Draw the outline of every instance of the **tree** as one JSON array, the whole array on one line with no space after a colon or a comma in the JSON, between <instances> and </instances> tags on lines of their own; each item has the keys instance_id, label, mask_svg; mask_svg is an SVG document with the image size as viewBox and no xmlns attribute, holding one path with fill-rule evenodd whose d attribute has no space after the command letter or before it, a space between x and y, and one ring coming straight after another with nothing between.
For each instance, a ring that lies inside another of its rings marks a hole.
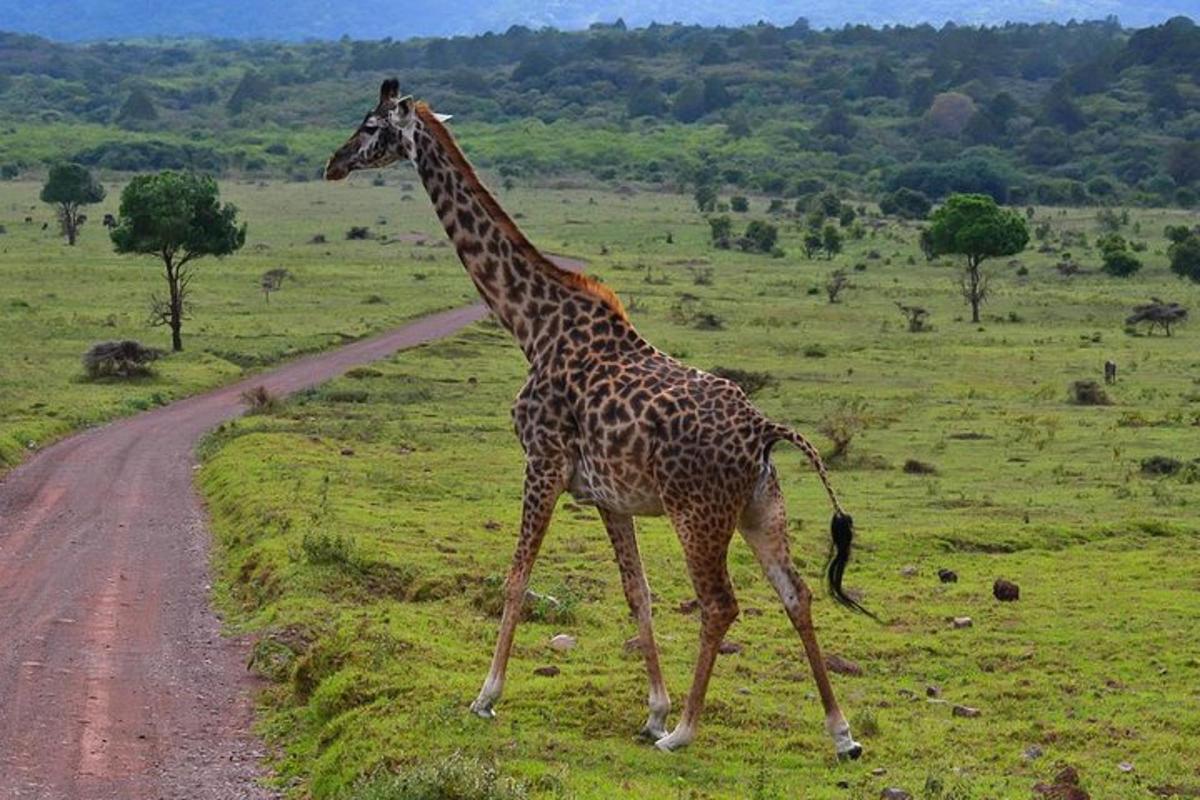
<instances>
[{"instance_id":1,"label":"tree","mask_svg":"<svg viewBox=\"0 0 1200 800\"><path fill-rule=\"evenodd\" d=\"M1167 172L1178 186L1186 186L1200 179L1200 141L1177 141L1172 143L1168 150L1166 164Z\"/></svg>"},{"instance_id":2,"label":"tree","mask_svg":"<svg viewBox=\"0 0 1200 800\"><path fill-rule=\"evenodd\" d=\"M822 247L825 251L828 259L832 259L837 254L841 252L843 245L843 237L839 229L835 226L831 224L826 224L822 232Z\"/></svg>"},{"instance_id":3,"label":"tree","mask_svg":"<svg viewBox=\"0 0 1200 800\"><path fill-rule=\"evenodd\" d=\"M972 322L980 322L979 310L988 293L988 278L980 269L981 262L990 257L1013 255L1023 250L1028 243L1029 235L1025 219L1017 212L999 207L990 196L975 194L951 195L944 205L932 213L929 234L932 254L958 254L966 257L966 268L961 279L962 293L972 309Z\"/></svg>"},{"instance_id":4,"label":"tree","mask_svg":"<svg viewBox=\"0 0 1200 800\"><path fill-rule=\"evenodd\" d=\"M181 326L188 306L187 299L190 286L196 274L196 261L205 256L223 257L241 248L245 242L246 226L237 224L237 208L232 205L219 203L217 182L210 177L169 171L134 177L122 192L118 226L109 233L117 253L154 255L162 260L169 292L167 301L152 297L152 324L167 324L172 331L172 350L182 351Z\"/></svg>"},{"instance_id":5,"label":"tree","mask_svg":"<svg viewBox=\"0 0 1200 800\"><path fill-rule=\"evenodd\" d=\"M158 118L158 114L152 98L145 88L140 86L134 88L122 106L117 116L117 123L123 127L134 127L144 122L152 122Z\"/></svg>"},{"instance_id":6,"label":"tree","mask_svg":"<svg viewBox=\"0 0 1200 800\"><path fill-rule=\"evenodd\" d=\"M705 86L700 80L693 80L686 82L675 96L672 105L672 114L679 121L685 123L695 122L707 112Z\"/></svg>"},{"instance_id":7,"label":"tree","mask_svg":"<svg viewBox=\"0 0 1200 800\"><path fill-rule=\"evenodd\" d=\"M705 182L698 182L694 190L694 199L699 211L704 212L709 212L714 209L718 195L716 188L711 183Z\"/></svg>"},{"instance_id":8,"label":"tree","mask_svg":"<svg viewBox=\"0 0 1200 800\"><path fill-rule=\"evenodd\" d=\"M62 231L67 238L69 245L75 245L83 221L82 206L98 203L103 200L106 195L105 189L86 168L77 164L65 163L52 166L46 183L41 190L40 199L44 202L55 206Z\"/></svg>"},{"instance_id":9,"label":"tree","mask_svg":"<svg viewBox=\"0 0 1200 800\"><path fill-rule=\"evenodd\" d=\"M853 288L848 275L844 269L837 269L828 276L825 288L830 304L839 303L839 295L844 289Z\"/></svg>"},{"instance_id":10,"label":"tree","mask_svg":"<svg viewBox=\"0 0 1200 800\"><path fill-rule=\"evenodd\" d=\"M758 220L753 220L748 225L744 235L739 244L743 250L765 253L771 252L775 247L778 237L778 230L775 225Z\"/></svg>"},{"instance_id":11,"label":"tree","mask_svg":"<svg viewBox=\"0 0 1200 800\"><path fill-rule=\"evenodd\" d=\"M822 249L823 241L820 231L810 229L805 235L803 242L803 247L806 257L812 259L818 251Z\"/></svg>"},{"instance_id":12,"label":"tree","mask_svg":"<svg viewBox=\"0 0 1200 800\"><path fill-rule=\"evenodd\" d=\"M1168 249L1171 271L1182 278L1187 277L1194 282L1200 283L1200 235L1193 231L1187 231L1187 235L1178 237Z\"/></svg>"},{"instance_id":13,"label":"tree","mask_svg":"<svg viewBox=\"0 0 1200 800\"><path fill-rule=\"evenodd\" d=\"M1132 327L1140 323L1149 323L1148 332L1151 336L1156 326L1163 328L1167 336L1171 336L1171 326L1187 321L1188 311L1178 303L1172 302L1167 302L1155 297L1147 304L1138 305L1133 308L1133 314L1126 319L1126 325Z\"/></svg>"},{"instance_id":14,"label":"tree","mask_svg":"<svg viewBox=\"0 0 1200 800\"><path fill-rule=\"evenodd\" d=\"M261 75L253 70L248 70L244 74L227 103L227 108L230 113L238 114L251 105L263 102L270 98L271 90L271 83Z\"/></svg>"},{"instance_id":15,"label":"tree","mask_svg":"<svg viewBox=\"0 0 1200 800\"><path fill-rule=\"evenodd\" d=\"M708 219L710 227L711 241L714 247L721 249L729 249L731 244L732 228L732 222L729 216L723 214L722 216L712 217Z\"/></svg>"},{"instance_id":16,"label":"tree","mask_svg":"<svg viewBox=\"0 0 1200 800\"><path fill-rule=\"evenodd\" d=\"M1141 269L1142 265L1140 260L1129 251L1127 242L1124 237L1116 233L1109 233L1099 238L1097 242L1102 255L1102 268L1106 273L1115 277L1129 277Z\"/></svg>"},{"instance_id":17,"label":"tree","mask_svg":"<svg viewBox=\"0 0 1200 800\"><path fill-rule=\"evenodd\" d=\"M629 117L634 118L647 116L656 117L663 115L667 107L667 102L663 94L653 79L647 78L640 81L630 94L627 101L627 112Z\"/></svg>"},{"instance_id":18,"label":"tree","mask_svg":"<svg viewBox=\"0 0 1200 800\"><path fill-rule=\"evenodd\" d=\"M898 97L901 92L900 82L893 68L885 59L881 58L876 61L874 69L867 79L864 88L864 97L880 96L890 98Z\"/></svg>"},{"instance_id":19,"label":"tree","mask_svg":"<svg viewBox=\"0 0 1200 800\"><path fill-rule=\"evenodd\" d=\"M880 199L880 209L884 214L897 216L908 219L923 219L929 214L932 204L928 197L921 192L910 189L906 187L901 187L895 191L885 195Z\"/></svg>"},{"instance_id":20,"label":"tree","mask_svg":"<svg viewBox=\"0 0 1200 800\"><path fill-rule=\"evenodd\" d=\"M736 195L730 198L730 207L732 211L739 213L747 213L749 210L749 203L748 198L742 195Z\"/></svg>"}]
</instances>

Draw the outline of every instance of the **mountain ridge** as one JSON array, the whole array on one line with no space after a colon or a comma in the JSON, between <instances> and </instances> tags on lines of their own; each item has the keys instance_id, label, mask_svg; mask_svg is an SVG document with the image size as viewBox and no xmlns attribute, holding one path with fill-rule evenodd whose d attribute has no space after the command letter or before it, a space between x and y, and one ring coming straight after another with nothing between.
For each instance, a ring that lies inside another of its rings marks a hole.
<instances>
[{"instance_id":1,"label":"mountain ridge","mask_svg":"<svg viewBox=\"0 0 1200 800\"><path fill-rule=\"evenodd\" d=\"M336 39L344 36L359 39L438 37L499 32L516 25L577 30L597 23L610 24L619 19L638 28L655 22L737 26L761 21L787 26L804 17L815 28L841 27L846 24L896 25L945 24L999 25L1008 22L1071 21L1116 16L1124 26L1139 27L1157 24L1172 16L1196 12L1194 0L1019 0L989 4L959 0L926 0L915 10L879 0L820 0L816 2L744 0L734 8L714 0L473 0L457 3L454 15L447 15L442 6L406 7L383 0L361 0L352 6L327 0L180 0L169 4L120 0L89 0L83 8L77 0L45 0L38 4L10 3L0 11L0 30L38 35L61 42L154 37L200 37L279 40Z\"/></svg>"}]
</instances>

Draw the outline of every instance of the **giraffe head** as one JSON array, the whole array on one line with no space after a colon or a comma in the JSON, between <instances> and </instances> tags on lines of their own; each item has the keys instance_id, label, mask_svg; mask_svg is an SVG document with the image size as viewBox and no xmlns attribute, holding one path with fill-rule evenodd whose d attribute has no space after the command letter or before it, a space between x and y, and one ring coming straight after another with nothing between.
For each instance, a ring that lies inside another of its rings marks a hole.
<instances>
[{"instance_id":1,"label":"giraffe head","mask_svg":"<svg viewBox=\"0 0 1200 800\"><path fill-rule=\"evenodd\" d=\"M356 170L379 168L400 160L412 160L414 150L413 133L416 120L413 110L414 103L411 96L399 97L399 79L391 78L382 82L378 104L368 111L355 133L328 159L323 176L328 180L339 180Z\"/></svg>"}]
</instances>

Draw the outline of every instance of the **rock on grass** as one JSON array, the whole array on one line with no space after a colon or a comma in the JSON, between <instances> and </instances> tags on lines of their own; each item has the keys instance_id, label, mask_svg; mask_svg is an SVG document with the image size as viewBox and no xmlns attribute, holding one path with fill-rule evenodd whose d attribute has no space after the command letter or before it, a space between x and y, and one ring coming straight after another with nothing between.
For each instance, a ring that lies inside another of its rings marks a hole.
<instances>
[{"instance_id":1,"label":"rock on grass","mask_svg":"<svg viewBox=\"0 0 1200 800\"><path fill-rule=\"evenodd\" d=\"M1018 585L1010 581L1000 578L995 581L993 588L993 593L996 599L1002 602L1010 602L1018 600L1020 595L1020 590Z\"/></svg>"},{"instance_id":2,"label":"rock on grass","mask_svg":"<svg viewBox=\"0 0 1200 800\"><path fill-rule=\"evenodd\" d=\"M864 672L863 668L855 662L836 654L830 654L825 657L825 663L828 670L837 674L852 676L862 676Z\"/></svg>"}]
</instances>

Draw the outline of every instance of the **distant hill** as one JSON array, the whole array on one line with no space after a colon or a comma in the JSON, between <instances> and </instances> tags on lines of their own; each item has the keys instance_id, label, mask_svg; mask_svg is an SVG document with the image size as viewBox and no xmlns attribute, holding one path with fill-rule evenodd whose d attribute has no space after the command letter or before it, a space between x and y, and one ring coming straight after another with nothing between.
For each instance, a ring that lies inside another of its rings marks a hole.
<instances>
[{"instance_id":1,"label":"distant hill","mask_svg":"<svg viewBox=\"0 0 1200 800\"><path fill-rule=\"evenodd\" d=\"M1174 15L1196 14L1196 0L924 0L918 3L896 3L889 0L742 0L736 4L715 0L465 0L451 4L398 2L390 0L181 0L168 3L121 0L41 0L37 2L5 2L0 9L0 30L33 33L63 42L132 37L185 36L280 40L335 39L344 35L364 39L428 37L503 31L514 25L578 30L597 22L611 23L619 18L632 26L677 22L714 26L751 24L762 20L785 26L804 16L817 29L861 23L873 25L935 23L1001 24L1008 21L1069 21L1117 16L1125 26L1139 27L1157 24Z\"/></svg>"}]
</instances>

